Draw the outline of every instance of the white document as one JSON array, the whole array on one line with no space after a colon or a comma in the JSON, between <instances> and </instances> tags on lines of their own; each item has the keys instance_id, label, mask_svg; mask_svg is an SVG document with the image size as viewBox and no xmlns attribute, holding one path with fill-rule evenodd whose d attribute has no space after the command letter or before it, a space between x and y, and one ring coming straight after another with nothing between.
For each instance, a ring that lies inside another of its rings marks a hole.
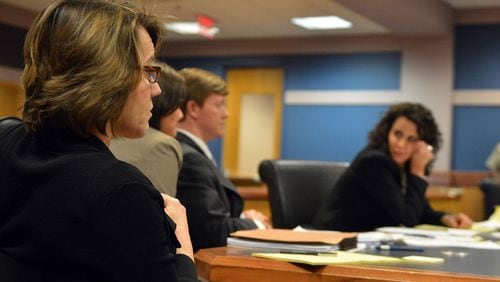
<instances>
[{"instance_id":1,"label":"white document","mask_svg":"<svg viewBox=\"0 0 500 282\"><path fill-rule=\"evenodd\" d=\"M457 247L479 249L483 249L500 250L500 244L492 241L483 241L471 240L473 241L456 240L456 238L438 238L434 239L428 238L406 237L402 240L409 246L432 247Z\"/></svg>"},{"instance_id":2,"label":"white document","mask_svg":"<svg viewBox=\"0 0 500 282\"><path fill-rule=\"evenodd\" d=\"M497 242L486 240L482 240L476 236L480 233L474 230L457 229L449 228L446 230L426 230L404 227L383 227L377 229L377 231L392 234L399 234L403 242L410 246L431 247L457 247L468 248L485 249L500 250L500 246Z\"/></svg>"},{"instance_id":3,"label":"white document","mask_svg":"<svg viewBox=\"0 0 500 282\"><path fill-rule=\"evenodd\" d=\"M375 230L391 234L401 234L405 235L422 237L426 238L447 237L452 236L461 237L465 238L475 236L478 232L474 230L449 228L445 230L429 230L413 228L405 227L382 227Z\"/></svg>"}]
</instances>

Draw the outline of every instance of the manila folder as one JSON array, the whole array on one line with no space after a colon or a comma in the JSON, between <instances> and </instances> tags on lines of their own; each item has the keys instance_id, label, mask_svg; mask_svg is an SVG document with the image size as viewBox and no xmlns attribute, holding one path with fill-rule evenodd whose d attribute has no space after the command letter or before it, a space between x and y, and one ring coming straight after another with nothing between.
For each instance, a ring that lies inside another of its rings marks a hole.
<instances>
[{"instance_id":1,"label":"manila folder","mask_svg":"<svg viewBox=\"0 0 500 282\"><path fill-rule=\"evenodd\" d=\"M289 229L254 229L252 230L240 230L230 234L231 236L236 237L256 240L280 242L293 243L321 243L325 244L338 245L340 250L355 248L357 243L357 233L332 232L322 231L296 231Z\"/></svg>"}]
</instances>

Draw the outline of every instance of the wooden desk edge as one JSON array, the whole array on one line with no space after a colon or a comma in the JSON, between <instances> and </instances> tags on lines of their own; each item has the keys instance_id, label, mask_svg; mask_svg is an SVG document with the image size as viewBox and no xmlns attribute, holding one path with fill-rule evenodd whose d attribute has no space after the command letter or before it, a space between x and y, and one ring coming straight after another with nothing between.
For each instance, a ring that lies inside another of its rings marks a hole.
<instances>
[{"instance_id":1,"label":"wooden desk edge","mask_svg":"<svg viewBox=\"0 0 500 282\"><path fill-rule=\"evenodd\" d=\"M225 255L226 250L236 249L233 247L223 247L221 248L202 249L195 254L195 258L198 275L208 281L225 281L258 282L299 281L336 281L339 279L350 279L388 281L499 281L499 277L495 277L458 273L454 273L412 269L397 268L388 266L346 265L310 266L257 258L241 255ZM250 270L252 271L242 272L244 270Z\"/></svg>"}]
</instances>

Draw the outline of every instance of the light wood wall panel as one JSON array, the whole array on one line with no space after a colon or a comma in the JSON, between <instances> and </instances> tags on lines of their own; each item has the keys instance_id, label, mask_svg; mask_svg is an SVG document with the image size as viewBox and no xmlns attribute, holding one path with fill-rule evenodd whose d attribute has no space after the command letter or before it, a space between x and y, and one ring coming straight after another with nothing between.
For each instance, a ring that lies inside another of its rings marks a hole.
<instances>
[{"instance_id":1,"label":"light wood wall panel","mask_svg":"<svg viewBox=\"0 0 500 282\"><path fill-rule=\"evenodd\" d=\"M0 116L21 116L21 108L24 102L24 95L21 86L13 83L5 82L0 81Z\"/></svg>"}]
</instances>

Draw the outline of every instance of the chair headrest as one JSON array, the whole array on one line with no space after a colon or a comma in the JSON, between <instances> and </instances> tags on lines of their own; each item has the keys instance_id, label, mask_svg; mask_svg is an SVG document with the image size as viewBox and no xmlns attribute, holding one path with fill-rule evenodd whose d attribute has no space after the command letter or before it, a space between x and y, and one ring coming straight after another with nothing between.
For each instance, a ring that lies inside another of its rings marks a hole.
<instances>
[{"instance_id":1,"label":"chair headrest","mask_svg":"<svg viewBox=\"0 0 500 282\"><path fill-rule=\"evenodd\" d=\"M3 117L0 117L0 130L3 129L13 126L13 125L22 124L23 122L20 118L13 116L7 116Z\"/></svg>"}]
</instances>

